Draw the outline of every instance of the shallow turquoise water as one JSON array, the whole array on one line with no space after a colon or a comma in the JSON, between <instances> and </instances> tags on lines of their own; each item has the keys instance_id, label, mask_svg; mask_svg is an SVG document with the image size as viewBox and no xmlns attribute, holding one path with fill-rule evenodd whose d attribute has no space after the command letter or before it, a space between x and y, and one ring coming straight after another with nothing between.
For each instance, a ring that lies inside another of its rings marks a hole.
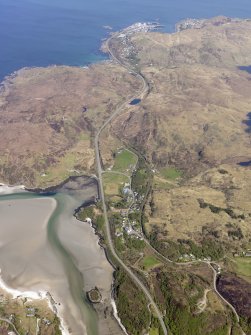
<instances>
[{"instance_id":1,"label":"shallow turquoise water","mask_svg":"<svg viewBox=\"0 0 251 335\"><path fill-rule=\"evenodd\" d=\"M117 30L137 21L146 21L159 19L165 26L165 31L172 31L176 22L187 17L209 17L222 14L228 16L251 17L251 5L249 0L173 0L70 0L0 0L0 80L6 75L24 66L46 66L52 64L84 65L106 58L99 50L102 38L106 37L108 33L102 26L109 25Z\"/></svg>"}]
</instances>

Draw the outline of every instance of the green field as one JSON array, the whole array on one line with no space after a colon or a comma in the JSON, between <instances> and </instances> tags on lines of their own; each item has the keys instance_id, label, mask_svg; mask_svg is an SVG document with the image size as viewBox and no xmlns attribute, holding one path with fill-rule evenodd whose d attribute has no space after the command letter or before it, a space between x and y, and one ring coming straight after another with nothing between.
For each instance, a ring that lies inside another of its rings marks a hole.
<instances>
[{"instance_id":1,"label":"green field","mask_svg":"<svg viewBox=\"0 0 251 335\"><path fill-rule=\"evenodd\" d=\"M147 256L142 260L142 264L144 268L145 269L147 270L152 268L157 265L161 263L153 256Z\"/></svg>"},{"instance_id":2,"label":"green field","mask_svg":"<svg viewBox=\"0 0 251 335\"><path fill-rule=\"evenodd\" d=\"M154 178L154 182L153 186L155 190L169 190L173 188L174 186L173 184L168 182L169 181L162 179L164 178L159 178L159 177L155 175Z\"/></svg>"},{"instance_id":3,"label":"green field","mask_svg":"<svg viewBox=\"0 0 251 335\"><path fill-rule=\"evenodd\" d=\"M39 185L43 185L49 182L54 182L52 183L56 184L68 178L70 176L75 174L71 171L74 170L74 166L78 163L78 159L76 155L72 152L68 152L63 156L58 159L56 164L49 167L46 171L44 176L39 175L38 177L38 181Z\"/></svg>"},{"instance_id":4,"label":"green field","mask_svg":"<svg viewBox=\"0 0 251 335\"><path fill-rule=\"evenodd\" d=\"M162 168L160 171L161 176L166 179L173 180L177 179L177 178L181 177L182 173L183 172L176 170L178 169L172 168Z\"/></svg>"},{"instance_id":5,"label":"green field","mask_svg":"<svg viewBox=\"0 0 251 335\"><path fill-rule=\"evenodd\" d=\"M137 156L133 153L125 149L126 150L123 150L117 154L116 155L113 168L114 171L125 172L127 172L127 170L132 170L135 166L137 163Z\"/></svg>"},{"instance_id":6,"label":"green field","mask_svg":"<svg viewBox=\"0 0 251 335\"><path fill-rule=\"evenodd\" d=\"M120 189L125 183L129 183L129 177L122 175L110 172L108 172L103 174L103 180L104 190L106 195L119 195L120 193Z\"/></svg>"},{"instance_id":7,"label":"green field","mask_svg":"<svg viewBox=\"0 0 251 335\"><path fill-rule=\"evenodd\" d=\"M156 328L151 328L149 332L149 335L159 335L159 330Z\"/></svg>"},{"instance_id":8,"label":"green field","mask_svg":"<svg viewBox=\"0 0 251 335\"><path fill-rule=\"evenodd\" d=\"M236 257L235 259L234 257L235 271L239 274L251 278L251 257Z\"/></svg>"}]
</instances>

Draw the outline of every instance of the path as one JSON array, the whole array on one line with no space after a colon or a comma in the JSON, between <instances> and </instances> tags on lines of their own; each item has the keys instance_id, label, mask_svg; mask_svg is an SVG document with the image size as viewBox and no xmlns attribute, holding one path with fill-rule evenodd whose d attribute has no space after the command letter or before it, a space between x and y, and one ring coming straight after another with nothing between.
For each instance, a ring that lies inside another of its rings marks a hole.
<instances>
[{"instance_id":1,"label":"path","mask_svg":"<svg viewBox=\"0 0 251 335\"><path fill-rule=\"evenodd\" d=\"M205 289L204 294L201 300L199 300L197 304L198 310L197 314L200 314L201 313L206 309L207 305L207 294L212 290L210 289Z\"/></svg>"}]
</instances>

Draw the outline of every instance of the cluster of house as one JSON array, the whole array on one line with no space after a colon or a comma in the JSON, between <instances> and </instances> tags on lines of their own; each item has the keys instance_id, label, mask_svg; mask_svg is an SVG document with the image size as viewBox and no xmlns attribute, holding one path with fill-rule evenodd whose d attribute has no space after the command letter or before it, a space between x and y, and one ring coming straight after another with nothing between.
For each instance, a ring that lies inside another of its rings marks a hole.
<instances>
[{"instance_id":1,"label":"cluster of house","mask_svg":"<svg viewBox=\"0 0 251 335\"><path fill-rule=\"evenodd\" d=\"M119 227L117 227L115 234L118 238L119 237L123 236L124 231L127 235L133 236L137 238L141 238L142 234L142 230L141 230L140 226L135 220L131 221L128 218L128 211L124 209L123 208L120 212L121 218L121 226Z\"/></svg>"},{"instance_id":2,"label":"cluster of house","mask_svg":"<svg viewBox=\"0 0 251 335\"><path fill-rule=\"evenodd\" d=\"M26 317L35 317L36 315L36 308L34 307L27 307L26 310ZM42 322L47 326L51 325L51 321L49 319L45 318L44 319L43 317Z\"/></svg>"},{"instance_id":3,"label":"cluster of house","mask_svg":"<svg viewBox=\"0 0 251 335\"><path fill-rule=\"evenodd\" d=\"M29 317L34 317L36 313L36 309L33 307L27 307L26 310L26 316Z\"/></svg>"},{"instance_id":4,"label":"cluster of house","mask_svg":"<svg viewBox=\"0 0 251 335\"><path fill-rule=\"evenodd\" d=\"M49 326L51 323L51 321L46 318L43 318L42 320L45 325Z\"/></svg>"},{"instance_id":5,"label":"cluster of house","mask_svg":"<svg viewBox=\"0 0 251 335\"><path fill-rule=\"evenodd\" d=\"M237 253L237 252L232 255L235 257L251 257L251 251L249 248L249 250L241 252L242 253Z\"/></svg>"},{"instance_id":6,"label":"cluster of house","mask_svg":"<svg viewBox=\"0 0 251 335\"><path fill-rule=\"evenodd\" d=\"M196 258L196 256L192 254L184 254L179 257L179 261L186 262L198 261L211 262L211 257L205 257L202 259L200 259Z\"/></svg>"},{"instance_id":7,"label":"cluster of house","mask_svg":"<svg viewBox=\"0 0 251 335\"><path fill-rule=\"evenodd\" d=\"M120 54L124 57L128 57L134 53L135 51L133 46L130 41L130 35L137 33L144 32L148 32L156 29L160 27L161 27L158 23L150 22L145 22L143 23L136 23L128 27L121 31L121 33L117 36L119 37L124 49Z\"/></svg>"},{"instance_id":8,"label":"cluster of house","mask_svg":"<svg viewBox=\"0 0 251 335\"><path fill-rule=\"evenodd\" d=\"M138 22L134 24L124 29L123 29L122 33L129 35L141 32L148 32L162 27L159 23L155 22Z\"/></svg>"},{"instance_id":9,"label":"cluster of house","mask_svg":"<svg viewBox=\"0 0 251 335\"><path fill-rule=\"evenodd\" d=\"M126 223L128 224L124 226L124 230L128 235L132 235L136 238L138 239L142 239L142 230L139 224L134 220L134 221Z\"/></svg>"},{"instance_id":10,"label":"cluster of house","mask_svg":"<svg viewBox=\"0 0 251 335\"><path fill-rule=\"evenodd\" d=\"M191 18L178 22L176 25L176 31L179 32L183 30L190 29L200 29L202 28L206 21L205 19L189 19Z\"/></svg>"}]
</instances>

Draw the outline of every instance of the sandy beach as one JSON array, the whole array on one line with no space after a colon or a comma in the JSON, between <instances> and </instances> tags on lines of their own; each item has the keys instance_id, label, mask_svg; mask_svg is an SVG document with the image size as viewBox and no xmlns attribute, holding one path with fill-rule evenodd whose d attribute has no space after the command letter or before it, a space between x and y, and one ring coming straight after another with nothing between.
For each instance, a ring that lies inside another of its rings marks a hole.
<instances>
[{"instance_id":1,"label":"sandy beach","mask_svg":"<svg viewBox=\"0 0 251 335\"><path fill-rule=\"evenodd\" d=\"M0 195L9 194L20 192L23 192L25 190L25 186L23 185L14 186L10 186L0 183Z\"/></svg>"},{"instance_id":2,"label":"sandy beach","mask_svg":"<svg viewBox=\"0 0 251 335\"><path fill-rule=\"evenodd\" d=\"M0 288L13 297L14 299L19 298L26 298L32 300L46 300L50 309L55 312L55 306L51 304L50 293L46 290L41 280L41 286L27 287L29 285L21 285L21 283L17 286L13 284L10 286L6 283L11 283L12 276L10 274L12 268L17 266L15 261L9 266L9 262L7 253L8 251L7 245L11 246L15 242L16 235L22 238L22 234L19 232L30 231L25 233L28 237L34 241L34 236L38 236L35 242L38 246L46 240L46 228L49 219L57 205L56 201L52 198L39 198L39 199L0 201L0 206L1 216L0 221L1 239L0 237L1 245L0 249L1 251L0 259L5 259L5 262L1 262L0 275ZM0 194L9 194L17 192L25 188L21 186L11 187L1 184L0 189ZM66 324L65 324L60 306L57 306L57 315L60 319L62 335L69 335ZM36 219L30 219L31 215L36 213ZM14 222L16 222L17 226L13 227ZM26 237L22 243L25 244ZM28 256L26 253L27 260L28 262ZM32 237L29 233L33 233ZM25 253L25 249L21 250Z\"/></svg>"},{"instance_id":3,"label":"sandy beach","mask_svg":"<svg viewBox=\"0 0 251 335\"><path fill-rule=\"evenodd\" d=\"M94 233L92 227L85 223L77 221L73 215L73 210L76 204L72 197L64 194L57 199L46 197L26 199L14 199L4 196L0 198L0 266L1 272L0 287L15 297L20 296L32 299L47 299L49 306L56 311L61 321L62 335L83 335L87 334L87 324L88 326L88 334L98 334L98 324L95 314L83 301L85 292L97 286L101 290L103 299L109 302L111 298L110 294L111 288L113 269L106 259L105 254L98 244L98 238ZM48 231L49 220L57 207L58 200L63 208L55 220L55 234L50 232L51 227L54 227L51 223ZM56 305L51 305L51 300L48 291L51 295Z\"/></svg>"},{"instance_id":4,"label":"sandy beach","mask_svg":"<svg viewBox=\"0 0 251 335\"><path fill-rule=\"evenodd\" d=\"M62 312L58 307L56 308L54 303L52 303L51 298L53 298L49 292L43 291L22 291L15 289L12 288L7 285L2 278L1 273L1 268L0 270L0 289L11 296L14 299L22 299L24 298L31 301L35 301L42 300L46 301L48 306L51 310L51 311L57 315L60 320L60 329L62 333L62 335L70 335L67 326L64 321L63 317Z\"/></svg>"}]
</instances>

